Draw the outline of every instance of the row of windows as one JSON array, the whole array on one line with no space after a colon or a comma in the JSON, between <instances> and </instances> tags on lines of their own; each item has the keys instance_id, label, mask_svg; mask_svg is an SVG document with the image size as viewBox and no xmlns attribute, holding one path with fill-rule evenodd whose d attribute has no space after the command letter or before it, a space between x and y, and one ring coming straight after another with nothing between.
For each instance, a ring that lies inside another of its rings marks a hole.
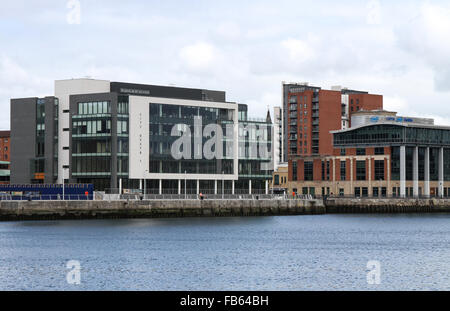
<instances>
[{"instance_id":1,"label":"row of windows","mask_svg":"<svg viewBox=\"0 0 450 311\"><path fill-rule=\"evenodd\" d=\"M78 115L82 115L101 114L110 114L111 112L110 102L108 101L104 101L100 102L90 102L78 103Z\"/></svg>"},{"instance_id":2,"label":"row of windows","mask_svg":"<svg viewBox=\"0 0 450 311\"><path fill-rule=\"evenodd\" d=\"M107 119L106 119L101 120L79 121L77 121L73 122L73 135L85 135L98 134L110 134L111 132L111 120Z\"/></svg>"},{"instance_id":3,"label":"row of windows","mask_svg":"<svg viewBox=\"0 0 450 311\"><path fill-rule=\"evenodd\" d=\"M384 148L382 147L378 147L374 148L374 154L377 155L384 155L385 153ZM356 155L366 155L367 153L366 149L364 148L357 148L356 151ZM343 156L347 155L347 151L345 148L341 148L340 151L340 155Z\"/></svg>"},{"instance_id":4,"label":"row of windows","mask_svg":"<svg viewBox=\"0 0 450 311\"><path fill-rule=\"evenodd\" d=\"M374 169L375 173L374 178L376 180L385 180L385 171L384 160L374 160ZM356 180L366 180L368 175L366 168L366 161L356 161ZM303 169L304 171L304 181L312 181L314 177L313 170L313 161L305 161ZM331 180L330 169L330 161L322 161L321 173L322 175L322 180ZM347 180L347 174L346 170L347 168L346 161L340 161L340 180L344 181ZM296 181L297 179L297 162L292 162L293 172L293 180Z\"/></svg>"}]
</instances>

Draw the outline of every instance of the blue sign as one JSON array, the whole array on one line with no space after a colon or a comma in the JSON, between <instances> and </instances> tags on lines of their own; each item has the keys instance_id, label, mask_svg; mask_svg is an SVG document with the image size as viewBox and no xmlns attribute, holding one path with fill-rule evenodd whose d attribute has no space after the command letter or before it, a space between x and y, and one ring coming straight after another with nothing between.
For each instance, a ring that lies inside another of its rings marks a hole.
<instances>
[{"instance_id":1,"label":"blue sign","mask_svg":"<svg viewBox=\"0 0 450 311\"><path fill-rule=\"evenodd\" d=\"M396 122L403 122L403 118L402 117L398 117L396 120Z\"/></svg>"}]
</instances>

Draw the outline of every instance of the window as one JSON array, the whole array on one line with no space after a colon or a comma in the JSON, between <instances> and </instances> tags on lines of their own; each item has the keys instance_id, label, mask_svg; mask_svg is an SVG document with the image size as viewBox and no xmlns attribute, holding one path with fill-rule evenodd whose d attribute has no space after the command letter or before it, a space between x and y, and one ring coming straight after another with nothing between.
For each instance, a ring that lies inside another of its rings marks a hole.
<instances>
[{"instance_id":1,"label":"window","mask_svg":"<svg viewBox=\"0 0 450 311\"><path fill-rule=\"evenodd\" d=\"M364 148L357 148L356 151L356 155L366 155L366 149Z\"/></svg>"},{"instance_id":2,"label":"window","mask_svg":"<svg viewBox=\"0 0 450 311\"><path fill-rule=\"evenodd\" d=\"M69 132L71 130L68 128L64 128L63 131L65 132Z\"/></svg>"},{"instance_id":3,"label":"window","mask_svg":"<svg viewBox=\"0 0 450 311\"><path fill-rule=\"evenodd\" d=\"M78 114L81 115L102 114L108 114L111 112L110 107L110 102L104 101L100 102L96 102L78 103Z\"/></svg>"},{"instance_id":4,"label":"window","mask_svg":"<svg viewBox=\"0 0 450 311\"><path fill-rule=\"evenodd\" d=\"M366 187L362 187L362 197L368 197L368 188Z\"/></svg>"},{"instance_id":5,"label":"window","mask_svg":"<svg viewBox=\"0 0 450 311\"><path fill-rule=\"evenodd\" d=\"M293 162L292 163L293 179L293 181L297 181L297 162L295 161Z\"/></svg>"},{"instance_id":6,"label":"window","mask_svg":"<svg viewBox=\"0 0 450 311\"><path fill-rule=\"evenodd\" d=\"M279 185L280 184L279 180L280 182L279 177L279 175L275 175L274 178L274 185Z\"/></svg>"},{"instance_id":7,"label":"window","mask_svg":"<svg viewBox=\"0 0 450 311\"><path fill-rule=\"evenodd\" d=\"M378 197L379 195L379 188L377 187L373 187L373 197Z\"/></svg>"},{"instance_id":8,"label":"window","mask_svg":"<svg viewBox=\"0 0 450 311\"><path fill-rule=\"evenodd\" d=\"M69 113L71 111L69 110L63 110L63 113Z\"/></svg>"},{"instance_id":9,"label":"window","mask_svg":"<svg viewBox=\"0 0 450 311\"><path fill-rule=\"evenodd\" d=\"M361 195L361 188L359 187L355 187L354 189L355 197L360 197Z\"/></svg>"},{"instance_id":10,"label":"window","mask_svg":"<svg viewBox=\"0 0 450 311\"><path fill-rule=\"evenodd\" d=\"M346 154L346 149L345 148L341 148L340 150L340 154L341 156L345 156Z\"/></svg>"},{"instance_id":11,"label":"window","mask_svg":"<svg viewBox=\"0 0 450 311\"><path fill-rule=\"evenodd\" d=\"M375 180L384 180L384 160L375 160L375 176Z\"/></svg>"},{"instance_id":12,"label":"window","mask_svg":"<svg viewBox=\"0 0 450 311\"><path fill-rule=\"evenodd\" d=\"M63 150L69 150L69 147L63 147Z\"/></svg>"},{"instance_id":13,"label":"window","mask_svg":"<svg viewBox=\"0 0 450 311\"><path fill-rule=\"evenodd\" d=\"M356 179L359 180L366 180L366 161L356 161Z\"/></svg>"},{"instance_id":14,"label":"window","mask_svg":"<svg viewBox=\"0 0 450 311\"><path fill-rule=\"evenodd\" d=\"M307 181L312 181L313 179L313 162L309 161L305 161L307 162L304 162L304 180ZM306 150L305 151L306 153Z\"/></svg>"},{"instance_id":15,"label":"window","mask_svg":"<svg viewBox=\"0 0 450 311\"><path fill-rule=\"evenodd\" d=\"M343 197L344 195L344 189L343 188L339 188L339 196Z\"/></svg>"},{"instance_id":16,"label":"window","mask_svg":"<svg viewBox=\"0 0 450 311\"><path fill-rule=\"evenodd\" d=\"M345 181L346 179L346 161L340 161L340 177L341 181Z\"/></svg>"},{"instance_id":17,"label":"window","mask_svg":"<svg viewBox=\"0 0 450 311\"><path fill-rule=\"evenodd\" d=\"M377 147L379 148L375 148L374 153L376 155L384 155L384 148L382 147Z\"/></svg>"}]
</instances>

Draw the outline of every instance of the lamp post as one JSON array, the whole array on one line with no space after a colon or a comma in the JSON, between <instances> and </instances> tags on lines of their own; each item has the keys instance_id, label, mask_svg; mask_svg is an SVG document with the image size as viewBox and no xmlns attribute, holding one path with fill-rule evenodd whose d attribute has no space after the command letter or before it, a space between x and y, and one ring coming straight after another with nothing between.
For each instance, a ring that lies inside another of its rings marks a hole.
<instances>
[{"instance_id":1,"label":"lamp post","mask_svg":"<svg viewBox=\"0 0 450 311\"><path fill-rule=\"evenodd\" d=\"M222 171L222 201L224 198L224 171Z\"/></svg>"},{"instance_id":2,"label":"lamp post","mask_svg":"<svg viewBox=\"0 0 450 311\"><path fill-rule=\"evenodd\" d=\"M185 181L184 185L185 189L185 201L187 198L187 172L185 169Z\"/></svg>"}]
</instances>

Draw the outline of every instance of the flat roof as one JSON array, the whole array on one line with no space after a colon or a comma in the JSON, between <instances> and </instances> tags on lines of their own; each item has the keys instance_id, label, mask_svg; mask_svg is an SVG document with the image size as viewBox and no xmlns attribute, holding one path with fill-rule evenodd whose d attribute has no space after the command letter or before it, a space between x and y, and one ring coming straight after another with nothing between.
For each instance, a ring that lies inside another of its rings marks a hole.
<instances>
[{"instance_id":1,"label":"flat roof","mask_svg":"<svg viewBox=\"0 0 450 311\"><path fill-rule=\"evenodd\" d=\"M371 124L366 124L359 126L341 130L330 131L330 133L334 134L350 132L359 129L367 127L369 127L381 125L392 125L402 127L420 128L429 129L435 129L450 130L450 126L431 125L423 124L416 124L410 123L412 124L402 123L381 122L377 123Z\"/></svg>"}]
</instances>

